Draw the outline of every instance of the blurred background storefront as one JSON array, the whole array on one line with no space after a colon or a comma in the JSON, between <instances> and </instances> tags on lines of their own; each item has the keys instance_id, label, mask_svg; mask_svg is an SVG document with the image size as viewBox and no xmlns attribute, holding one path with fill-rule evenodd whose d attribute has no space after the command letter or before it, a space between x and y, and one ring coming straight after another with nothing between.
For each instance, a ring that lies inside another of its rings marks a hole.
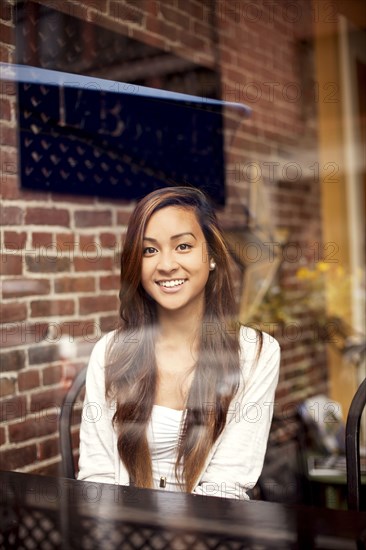
<instances>
[{"instance_id":1,"label":"blurred background storefront","mask_svg":"<svg viewBox=\"0 0 366 550\"><path fill-rule=\"evenodd\" d=\"M55 475L61 474L57 416L67 388L86 363L92 347L104 332L115 328L118 318L119 255L124 232L136 200L152 187L174 182L201 185L216 200L218 215L227 234L235 275L240 321L259 326L279 339L282 349L282 363L270 441L275 456L282 449L283 468L297 469L298 406L309 398L323 394L329 401L314 400L312 413L325 424L341 414L345 419L354 392L365 375L364 345L365 337L365 166L366 10L363 0L279 0L251 2L244 0L63 0L3 0L0 10L0 61L88 77L89 83L70 86L83 94L64 95L64 86L57 86L57 99L47 100L48 87L30 88L9 78L9 65L3 65L0 100L2 297L1 312L1 397L0 456L1 468ZM185 133L181 113L170 123L163 104L151 104L139 96L143 86L198 96L206 106L204 123L192 115ZM300 498L296 480L285 479L282 491L274 491L273 499ZM118 93L118 83L139 102L126 108ZM110 80L113 99L99 91L97 78ZM210 99L226 102L209 119ZM243 104L251 109L251 115L234 107L228 103ZM175 144L173 157L166 138L170 131ZM81 106L93 117L77 119ZM73 431L77 448L78 428L76 419ZM269 481L263 496L271 499ZM75 121L68 125L71 110ZM135 130L126 136L125 127Z\"/></svg>"}]
</instances>

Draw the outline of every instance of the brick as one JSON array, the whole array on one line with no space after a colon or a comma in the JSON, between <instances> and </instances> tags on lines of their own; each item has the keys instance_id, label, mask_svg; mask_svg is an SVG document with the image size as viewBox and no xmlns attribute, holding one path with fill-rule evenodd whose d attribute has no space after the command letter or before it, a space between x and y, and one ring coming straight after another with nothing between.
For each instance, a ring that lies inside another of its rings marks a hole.
<instances>
[{"instance_id":1,"label":"brick","mask_svg":"<svg viewBox=\"0 0 366 550\"><path fill-rule=\"evenodd\" d=\"M80 277L76 278L68 277L63 277L55 280L54 284L55 288L55 292L62 293L71 293L94 292L95 290L95 281L94 277Z\"/></svg>"},{"instance_id":2,"label":"brick","mask_svg":"<svg viewBox=\"0 0 366 550\"><path fill-rule=\"evenodd\" d=\"M204 24L198 21L194 21L193 26L193 33L199 35L199 36L203 36L208 39L211 39L212 35L212 30L209 24Z\"/></svg>"},{"instance_id":3,"label":"brick","mask_svg":"<svg viewBox=\"0 0 366 550\"><path fill-rule=\"evenodd\" d=\"M60 234L56 234L56 246L58 251L64 251L71 252L74 250L75 246L75 238L74 234L70 233L64 233Z\"/></svg>"},{"instance_id":4,"label":"brick","mask_svg":"<svg viewBox=\"0 0 366 550\"><path fill-rule=\"evenodd\" d=\"M0 268L1 273L3 276L12 275L22 275L22 256L13 254L1 254L0 261L1 261Z\"/></svg>"},{"instance_id":5,"label":"brick","mask_svg":"<svg viewBox=\"0 0 366 550\"><path fill-rule=\"evenodd\" d=\"M1 20L10 21L12 20L12 11L13 7L10 3L5 0L0 4L0 18Z\"/></svg>"},{"instance_id":6,"label":"brick","mask_svg":"<svg viewBox=\"0 0 366 550\"><path fill-rule=\"evenodd\" d=\"M6 468L9 470L15 470L36 462L37 458L37 451L35 443L30 445L22 446L23 447L18 446L14 448L7 450L0 451L0 464L6 464Z\"/></svg>"},{"instance_id":7,"label":"brick","mask_svg":"<svg viewBox=\"0 0 366 550\"><path fill-rule=\"evenodd\" d=\"M82 257L88 260L94 261L102 256L102 251L101 246L97 243L93 237L87 237L85 238L80 238L79 247L79 254L81 253Z\"/></svg>"},{"instance_id":8,"label":"brick","mask_svg":"<svg viewBox=\"0 0 366 550\"><path fill-rule=\"evenodd\" d=\"M94 318L89 320L72 320L60 323L59 327L62 336L66 336L69 337L69 342L72 344L75 338L82 336L87 339L91 339L94 335L99 333L99 327Z\"/></svg>"},{"instance_id":9,"label":"brick","mask_svg":"<svg viewBox=\"0 0 366 550\"><path fill-rule=\"evenodd\" d=\"M99 12L105 12L107 8L107 0L89 0L88 4L87 5L88 8L91 9L95 10Z\"/></svg>"},{"instance_id":10,"label":"brick","mask_svg":"<svg viewBox=\"0 0 366 550\"><path fill-rule=\"evenodd\" d=\"M62 365L53 365L43 369L43 383L45 386L60 383L63 378L63 369Z\"/></svg>"},{"instance_id":11,"label":"brick","mask_svg":"<svg viewBox=\"0 0 366 550\"><path fill-rule=\"evenodd\" d=\"M29 363L30 365L46 363L50 363L58 360L61 358L60 354L60 350L58 345L46 345L42 346L34 347L28 350Z\"/></svg>"},{"instance_id":12,"label":"brick","mask_svg":"<svg viewBox=\"0 0 366 550\"><path fill-rule=\"evenodd\" d=\"M10 121L11 119L11 104L9 100L10 99L0 98L0 115L2 120L5 120Z\"/></svg>"},{"instance_id":13,"label":"brick","mask_svg":"<svg viewBox=\"0 0 366 550\"><path fill-rule=\"evenodd\" d=\"M23 418L26 416L27 409L26 408L26 401L25 397L21 396L16 396L11 398L5 399L0 402L0 422L7 422L14 419Z\"/></svg>"},{"instance_id":14,"label":"brick","mask_svg":"<svg viewBox=\"0 0 366 550\"><path fill-rule=\"evenodd\" d=\"M0 377L0 397L2 398L6 396L13 395L15 394L16 390L15 378L4 377Z\"/></svg>"},{"instance_id":15,"label":"brick","mask_svg":"<svg viewBox=\"0 0 366 550\"><path fill-rule=\"evenodd\" d=\"M74 380L80 371L86 366L88 361L87 360L84 362L79 362L67 363L65 366L64 372L65 376L65 384L69 387L71 386ZM83 397L79 396L78 397L78 401L83 400ZM80 404L81 404L82 407L82 401Z\"/></svg>"},{"instance_id":16,"label":"brick","mask_svg":"<svg viewBox=\"0 0 366 550\"><path fill-rule=\"evenodd\" d=\"M181 11L178 11L172 7L168 5L161 2L159 8L160 6L160 11L163 17L166 21L174 24L188 30L189 26L190 18Z\"/></svg>"},{"instance_id":17,"label":"brick","mask_svg":"<svg viewBox=\"0 0 366 550\"><path fill-rule=\"evenodd\" d=\"M146 12L147 11L150 16L158 17L159 15L159 8L160 0L151 0L146 4L145 2L144 7L144 11ZM134 3L134 0L126 0L126 4Z\"/></svg>"},{"instance_id":18,"label":"brick","mask_svg":"<svg viewBox=\"0 0 366 550\"><path fill-rule=\"evenodd\" d=\"M23 221L23 211L21 208L13 206L4 206L0 205L0 218L2 226L17 225L21 225Z\"/></svg>"},{"instance_id":19,"label":"brick","mask_svg":"<svg viewBox=\"0 0 366 550\"><path fill-rule=\"evenodd\" d=\"M178 29L176 33L177 37L177 41L185 48L189 48L192 50L196 50L203 51L207 50L208 46L208 41L201 38L200 36L191 34L192 35L188 35L183 29Z\"/></svg>"},{"instance_id":20,"label":"brick","mask_svg":"<svg viewBox=\"0 0 366 550\"><path fill-rule=\"evenodd\" d=\"M0 427L0 447L6 443L6 432L4 427Z\"/></svg>"},{"instance_id":21,"label":"brick","mask_svg":"<svg viewBox=\"0 0 366 550\"><path fill-rule=\"evenodd\" d=\"M77 399L74 404L70 421L71 426L79 426L81 422L82 413L84 397L85 397L85 386L81 391L79 395L78 394Z\"/></svg>"},{"instance_id":22,"label":"brick","mask_svg":"<svg viewBox=\"0 0 366 550\"><path fill-rule=\"evenodd\" d=\"M1 347L12 347L22 345L28 345L42 342L47 337L48 327L48 323L37 322L35 323L29 323L22 321L24 322L14 322L0 329L0 337Z\"/></svg>"},{"instance_id":23,"label":"brick","mask_svg":"<svg viewBox=\"0 0 366 550\"><path fill-rule=\"evenodd\" d=\"M63 335L68 336L71 342L76 338L82 337L82 342L91 343L96 343L99 339L101 335L100 330L99 323L94 319L90 319L79 321L70 321L62 326ZM80 342L78 342L77 347L77 353L82 354L79 347Z\"/></svg>"},{"instance_id":24,"label":"brick","mask_svg":"<svg viewBox=\"0 0 366 550\"><path fill-rule=\"evenodd\" d=\"M16 92L16 83L12 81L3 79L1 85L0 91L2 95L7 96L8 96L10 99L12 95L14 100L15 100ZM11 50L11 47L7 49Z\"/></svg>"},{"instance_id":25,"label":"brick","mask_svg":"<svg viewBox=\"0 0 366 550\"><path fill-rule=\"evenodd\" d=\"M20 188L19 178L17 174L17 168L16 164L3 164L2 167L2 177L0 189L0 192L3 199L29 201L27 200L47 201L48 197L47 193L36 192L26 191Z\"/></svg>"},{"instance_id":26,"label":"brick","mask_svg":"<svg viewBox=\"0 0 366 550\"><path fill-rule=\"evenodd\" d=\"M77 431L73 431L71 435L72 435L72 446L75 451L76 449L76 454L77 458L79 456L78 452L80 440L79 430L75 430ZM79 425L80 423L81 422L76 423Z\"/></svg>"},{"instance_id":27,"label":"brick","mask_svg":"<svg viewBox=\"0 0 366 550\"><path fill-rule=\"evenodd\" d=\"M60 445L59 438L58 437L54 438L49 438L45 440L38 443L38 456L39 460L45 460L52 457L57 456L60 452Z\"/></svg>"},{"instance_id":28,"label":"brick","mask_svg":"<svg viewBox=\"0 0 366 550\"><path fill-rule=\"evenodd\" d=\"M15 32L14 28L0 23L0 31L1 41L6 44L15 45Z\"/></svg>"},{"instance_id":29,"label":"brick","mask_svg":"<svg viewBox=\"0 0 366 550\"><path fill-rule=\"evenodd\" d=\"M103 311L112 311L118 309L118 301L117 297L105 295L106 296L97 296L91 300L89 297L81 298L79 300L79 310L81 315Z\"/></svg>"},{"instance_id":30,"label":"brick","mask_svg":"<svg viewBox=\"0 0 366 550\"><path fill-rule=\"evenodd\" d=\"M76 3L70 4L69 2L61 4L59 0L53 0L53 7L60 10L65 12L66 14L79 19L83 21L88 21L87 15L88 15L87 7L80 3ZM83 2L89 6L95 6L98 0L88 0L88 2ZM47 4L51 4L51 0L48 0Z\"/></svg>"},{"instance_id":31,"label":"brick","mask_svg":"<svg viewBox=\"0 0 366 550\"><path fill-rule=\"evenodd\" d=\"M50 208L32 207L28 207L26 212L25 221L26 224L61 226L68 227L70 223L70 215L68 211L64 209Z\"/></svg>"},{"instance_id":32,"label":"brick","mask_svg":"<svg viewBox=\"0 0 366 550\"><path fill-rule=\"evenodd\" d=\"M17 143L17 134L16 129L8 126L4 124L0 124L0 144L3 145L12 147L16 147Z\"/></svg>"},{"instance_id":33,"label":"brick","mask_svg":"<svg viewBox=\"0 0 366 550\"><path fill-rule=\"evenodd\" d=\"M75 257L74 262L74 267L76 272L83 271L111 271L113 267L113 258L109 257L90 258L80 257Z\"/></svg>"},{"instance_id":34,"label":"brick","mask_svg":"<svg viewBox=\"0 0 366 550\"><path fill-rule=\"evenodd\" d=\"M27 317L27 309L26 304L17 302L13 302L9 303L0 303L0 323L9 323L17 321L24 321Z\"/></svg>"},{"instance_id":35,"label":"brick","mask_svg":"<svg viewBox=\"0 0 366 550\"><path fill-rule=\"evenodd\" d=\"M151 32L159 35L171 41L176 41L178 36L177 28L169 23L168 23L161 19L149 18L146 25L146 29Z\"/></svg>"},{"instance_id":36,"label":"brick","mask_svg":"<svg viewBox=\"0 0 366 550\"><path fill-rule=\"evenodd\" d=\"M54 316L59 316L72 315L74 312L74 300L54 300L42 300L32 301L30 305L31 307L31 317Z\"/></svg>"},{"instance_id":37,"label":"brick","mask_svg":"<svg viewBox=\"0 0 366 550\"><path fill-rule=\"evenodd\" d=\"M35 369L26 370L18 374L18 388L20 392L26 391L40 386L40 375L39 370Z\"/></svg>"},{"instance_id":38,"label":"brick","mask_svg":"<svg viewBox=\"0 0 366 550\"><path fill-rule=\"evenodd\" d=\"M30 408L31 412L38 412L42 410L61 406L63 402L66 392L66 388L51 389L34 394L31 395L31 403Z\"/></svg>"},{"instance_id":39,"label":"brick","mask_svg":"<svg viewBox=\"0 0 366 550\"><path fill-rule=\"evenodd\" d=\"M148 44L151 46L156 47L163 49L166 47L166 43L163 37L161 36L149 34L144 30L144 31L138 28L129 28L128 31L133 39L139 40Z\"/></svg>"},{"instance_id":40,"label":"brick","mask_svg":"<svg viewBox=\"0 0 366 550\"><path fill-rule=\"evenodd\" d=\"M199 2L197 3L190 0L178 0L178 9L182 11L199 20L203 20L205 6L204 3Z\"/></svg>"},{"instance_id":41,"label":"brick","mask_svg":"<svg viewBox=\"0 0 366 550\"><path fill-rule=\"evenodd\" d=\"M126 210L119 210L117 213L117 225L128 225L131 216L131 212Z\"/></svg>"},{"instance_id":42,"label":"brick","mask_svg":"<svg viewBox=\"0 0 366 550\"><path fill-rule=\"evenodd\" d=\"M27 296L42 295L49 294L50 290L50 284L49 280L43 279L26 279L21 278L17 279L7 279L3 280L2 289L3 299Z\"/></svg>"},{"instance_id":43,"label":"brick","mask_svg":"<svg viewBox=\"0 0 366 550\"><path fill-rule=\"evenodd\" d=\"M52 273L65 272L70 271L71 260L67 257L44 255L40 254L35 256L33 255L26 255L26 264L29 271L33 273Z\"/></svg>"},{"instance_id":44,"label":"brick","mask_svg":"<svg viewBox=\"0 0 366 550\"><path fill-rule=\"evenodd\" d=\"M0 180L0 194L3 199L16 200L20 198L21 194L18 185L18 176L14 175L13 171L11 172L8 171L8 166L2 167L4 166L0 165L0 169L2 170L2 176Z\"/></svg>"},{"instance_id":45,"label":"brick","mask_svg":"<svg viewBox=\"0 0 366 550\"><path fill-rule=\"evenodd\" d=\"M120 20L112 18L108 15L93 11L89 11L88 16L90 22L95 23L99 26L102 26L107 28L118 33L118 34L128 36L130 27L131 29L131 24L124 23Z\"/></svg>"},{"instance_id":46,"label":"brick","mask_svg":"<svg viewBox=\"0 0 366 550\"><path fill-rule=\"evenodd\" d=\"M101 233L100 236L100 242L102 247L111 249L116 248L119 244L121 240L120 237L112 233Z\"/></svg>"},{"instance_id":47,"label":"brick","mask_svg":"<svg viewBox=\"0 0 366 550\"><path fill-rule=\"evenodd\" d=\"M54 415L46 416L39 415L35 418L29 418L24 421L13 424L8 427L9 433L9 441L12 443L19 443L33 438L37 438L55 433L58 427L57 418L54 418Z\"/></svg>"},{"instance_id":48,"label":"brick","mask_svg":"<svg viewBox=\"0 0 366 550\"><path fill-rule=\"evenodd\" d=\"M12 148L13 149L2 149L1 154L1 163L2 179L6 178L9 173L13 175L18 173L18 157L16 149Z\"/></svg>"},{"instance_id":49,"label":"brick","mask_svg":"<svg viewBox=\"0 0 366 550\"><path fill-rule=\"evenodd\" d=\"M15 351L4 352L0 354L0 370L2 373L10 371L19 371L25 367L25 352L22 350L13 350Z\"/></svg>"},{"instance_id":50,"label":"brick","mask_svg":"<svg viewBox=\"0 0 366 550\"><path fill-rule=\"evenodd\" d=\"M32 235L32 246L36 248L44 247L48 247L48 248L52 247L53 243L53 234L46 232L33 232Z\"/></svg>"},{"instance_id":51,"label":"brick","mask_svg":"<svg viewBox=\"0 0 366 550\"><path fill-rule=\"evenodd\" d=\"M86 252L91 251L92 255L96 255L93 252L98 245L98 244L94 235L81 235L79 239L79 248L81 252L86 251Z\"/></svg>"},{"instance_id":52,"label":"brick","mask_svg":"<svg viewBox=\"0 0 366 550\"><path fill-rule=\"evenodd\" d=\"M104 276L100 277L100 289L103 290L118 290L120 286L120 276L118 275L107 275L109 276Z\"/></svg>"},{"instance_id":53,"label":"brick","mask_svg":"<svg viewBox=\"0 0 366 550\"><path fill-rule=\"evenodd\" d=\"M144 17L143 13L136 9L129 6L125 4L122 4L118 1L113 1L110 3L109 12L110 16L114 19L118 19L124 22L135 23L133 24L142 25Z\"/></svg>"},{"instance_id":54,"label":"brick","mask_svg":"<svg viewBox=\"0 0 366 550\"><path fill-rule=\"evenodd\" d=\"M14 62L12 52L13 54L13 50L11 47L1 44L0 45L0 61L6 63L10 63ZM0 117L1 115L1 110L0 112Z\"/></svg>"},{"instance_id":55,"label":"brick","mask_svg":"<svg viewBox=\"0 0 366 550\"><path fill-rule=\"evenodd\" d=\"M75 223L76 227L87 227L106 226L110 226L112 222L112 214L110 210L98 211L93 210L89 211L85 210L75 211Z\"/></svg>"},{"instance_id":56,"label":"brick","mask_svg":"<svg viewBox=\"0 0 366 550\"><path fill-rule=\"evenodd\" d=\"M27 235L25 232L8 231L4 231L4 247L7 249L16 250L20 250L24 249L26 243Z\"/></svg>"}]
</instances>

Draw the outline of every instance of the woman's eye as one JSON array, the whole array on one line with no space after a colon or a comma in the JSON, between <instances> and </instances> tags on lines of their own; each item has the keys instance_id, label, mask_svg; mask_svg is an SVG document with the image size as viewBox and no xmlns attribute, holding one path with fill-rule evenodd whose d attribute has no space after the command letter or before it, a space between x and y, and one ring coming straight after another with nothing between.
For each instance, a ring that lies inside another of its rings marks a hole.
<instances>
[{"instance_id":1,"label":"woman's eye","mask_svg":"<svg viewBox=\"0 0 366 550\"><path fill-rule=\"evenodd\" d=\"M178 246L177 248L182 251L185 251L191 249L192 247L191 245L184 243L183 243L179 245Z\"/></svg>"},{"instance_id":2,"label":"woman's eye","mask_svg":"<svg viewBox=\"0 0 366 550\"><path fill-rule=\"evenodd\" d=\"M156 251L157 250L153 247L146 247L143 251L143 255L151 255L155 253Z\"/></svg>"}]
</instances>

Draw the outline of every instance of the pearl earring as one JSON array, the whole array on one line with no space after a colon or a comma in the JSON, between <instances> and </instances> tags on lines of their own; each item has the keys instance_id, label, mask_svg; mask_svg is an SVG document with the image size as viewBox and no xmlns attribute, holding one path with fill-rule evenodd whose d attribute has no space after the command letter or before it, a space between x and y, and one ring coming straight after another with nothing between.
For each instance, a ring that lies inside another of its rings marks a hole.
<instances>
[{"instance_id":1,"label":"pearl earring","mask_svg":"<svg viewBox=\"0 0 366 550\"><path fill-rule=\"evenodd\" d=\"M214 260L212 258L210 261L210 266L209 264L210 270L214 270L216 266L216 264Z\"/></svg>"}]
</instances>

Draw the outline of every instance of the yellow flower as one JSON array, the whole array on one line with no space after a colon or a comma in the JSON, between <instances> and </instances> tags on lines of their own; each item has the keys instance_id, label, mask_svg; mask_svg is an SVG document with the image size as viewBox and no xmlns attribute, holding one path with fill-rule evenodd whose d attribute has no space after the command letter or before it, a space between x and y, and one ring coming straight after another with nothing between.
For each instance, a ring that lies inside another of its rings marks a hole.
<instances>
[{"instance_id":1,"label":"yellow flower","mask_svg":"<svg viewBox=\"0 0 366 550\"><path fill-rule=\"evenodd\" d=\"M323 261L319 261L317 264L316 269L321 272L325 272L329 271L330 268L330 264L328 263Z\"/></svg>"},{"instance_id":2,"label":"yellow flower","mask_svg":"<svg viewBox=\"0 0 366 550\"><path fill-rule=\"evenodd\" d=\"M312 273L309 269L305 267L302 267L298 269L296 275L298 279L302 280L306 280L310 278Z\"/></svg>"}]
</instances>

